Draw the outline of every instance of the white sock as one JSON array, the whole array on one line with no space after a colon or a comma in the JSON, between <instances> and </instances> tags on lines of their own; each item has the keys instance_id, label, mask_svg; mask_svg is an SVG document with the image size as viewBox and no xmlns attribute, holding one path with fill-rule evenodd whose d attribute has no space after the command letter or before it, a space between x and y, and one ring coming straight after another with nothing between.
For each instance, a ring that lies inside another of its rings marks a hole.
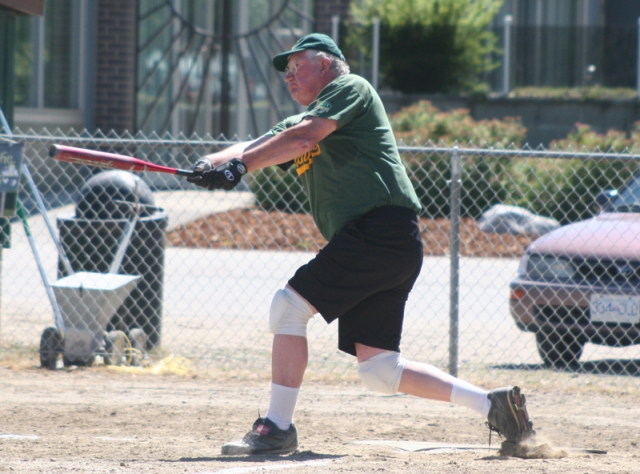
<instances>
[{"instance_id":1,"label":"white sock","mask_svg":"<svg viewBox=\"0 0 640 474\"><path fill-rule=\"evenodd\" d=\"M467 382L458 379L454 379L451 395L451 403L464 406L473 410L481 414L485 419L488 415L490 407L490 402L487 397L488 392Z\"/></svg>"},{"instance_id":2,"label":"white sock","mask_svg":"<svg viewBox=\"0 0 640 474\"><path fill-rule=\"evenodd\" d=\"M300 388L296 388L288 387L272 383L271 386L271 398L269 408L266 417L276 424L281 430L288 430L293 420L293 416L295 409Z\"/></svg>"}]
</instances>

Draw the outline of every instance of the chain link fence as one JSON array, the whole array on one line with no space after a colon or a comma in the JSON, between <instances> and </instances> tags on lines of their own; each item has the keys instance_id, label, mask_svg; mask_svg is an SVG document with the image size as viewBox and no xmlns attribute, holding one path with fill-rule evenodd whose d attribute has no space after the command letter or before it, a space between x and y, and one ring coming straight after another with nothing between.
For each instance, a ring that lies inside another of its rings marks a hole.
<instances>
[{"instance_id":1,"label":"chain link fence","mask_svg":"<svg viewBox=\"0 0 640 474\"><path fill-rule=\"evenodd\" d=\"M465 147L401 146L402 157L425 209L420 217L425 251L423 270L407 303L402 349L406 358L429 362L453 373L511 369L534 370L541 379L555 372L543 367L602 375L603 385L611 375L635 384L640 370L640 276L640 155L516 149L504 150ZM273 168L251 173L235 191L204 191L171 174L108 171L52 160L47 152L53 143L131 155L159 164L186 169L200 156L232 143L209 138L16 132L12 138L24 144L24 161L47 210L44 214L23 172L19 193L48 284L55 286L73 273L138 275L130 291L98 309L105 327L91 330L85 321L71 321L79 305L66 296L90 293L92 283L83 279L56 293L67 332L79 326L77 338L110 363L111 349L123 346L117 335L122 333L148 350L151 359L175 354L224 371L239 367L268 371L272 338L268 331L268 313L272 295L325 244L307 213L307 201L293 173ZM10 249L3 249L0 310L0 351L36 353L58 323L21 221L13 219ZM354 369L355 361L337 350L336 328L317 317L309 324L310 372L342 375ZM120 266L112 267L120 249L125 250ZM65 361L91 363L94 359ZM99 284L97 294L108 293Z\"/></svg>"}]
</instances>

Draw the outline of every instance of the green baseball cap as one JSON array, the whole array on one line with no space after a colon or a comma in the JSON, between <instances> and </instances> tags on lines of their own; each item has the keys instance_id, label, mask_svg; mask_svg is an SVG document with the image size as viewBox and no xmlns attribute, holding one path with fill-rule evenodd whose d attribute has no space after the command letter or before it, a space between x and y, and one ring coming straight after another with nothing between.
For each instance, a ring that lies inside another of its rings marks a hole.
<instances>
[{"instance_id":1,"label":"green baseball cap","mask_svg":"<svg viewBox=\"0 0 640 474\"><path fill-rule=\"evenodd\" d=\"M283 73L288 64L289 55L307 50L317 50L329 53L344 61L345 59L341 51L332 39L327 35L319 33L312 33L298 40L292 48L291 50L276 55L272 60L275 69Z\"/></svg>"}]
</instances>

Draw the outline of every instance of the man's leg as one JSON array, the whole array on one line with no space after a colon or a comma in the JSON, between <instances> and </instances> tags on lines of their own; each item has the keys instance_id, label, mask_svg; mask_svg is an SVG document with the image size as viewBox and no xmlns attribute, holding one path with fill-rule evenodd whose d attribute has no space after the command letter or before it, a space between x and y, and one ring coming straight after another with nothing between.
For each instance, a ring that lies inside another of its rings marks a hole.
<instances>
[{"instance_id":1,"label":"man's leg","mask_svg":"<svg viewBox=\"0 0 640 474\"><path fill-rule=\"evenodd\" d=\"M223 445L222 454L238 455L245 454L283 454L295 451L298 445L296 427L292 422L299 391L308 362L308 347L306 333L306 325L316 312L315 308L288 286L283 290L279 290L274 297L270 311L269 323L271 331L274 335L272 354L272 379L270 404L266 417L257 419L251 431L241 440Z\"/></svg>"},{"instance_id":2,"label":"man's leg","mask_svg":"<svg viewBox=\"0 0 640 474\"><path fill-rule=\"evenodd\" d=\"M276 334L273 339L272 356L272 382L281 385L289 387L298 388L301 386L308 361L308 349L307 338L299 336L286 335Z\"/></svg>"},{"instance_id":3,"label":"man's leg","mask_svg":"<svg viewBox=\"0 0 640 474\"><path fill-rule=\"evenodd\" d=\"M288 430L292 422L298 396L308 361L308 346L306 337L276 334L273 341L272 356L272 379L270 404L267 412L266 417L275 423L280 429Z\"/></svg>"},{"instance_id":4,"label":"man's leg","mask_svg":"<svg viewBox=\"0 0 640 474\"><path fill-rule=\"evenodd\" d=\"M410 361L405 365L398 391L427 399L443 401L465 406L477 412L486 418L489 412L491 404L487 396L489 392L450 375L431 365Z\"/></svg>"},{"instance_id":5,"label":"man's leg","mask_svg":"<svg viewBox=\"0 0 640 474\"><path fill-rule=\"evenodd\" d=\"M288 284L283 292L286 298L275 298L270 313L270 328L274 335L272 350L272 388L270 404L266 417L274 422L280 429L287 430L292 422L298 395L308 362L308 346L306 334L306 326L317 310L311 305Z\"/></svg>"},{"instance_id":6,"label":"man's leg","mask_svg":"<svg viewBox=\"0 0 640 474\"><path fill-rule=\"evenodd\" d=\"M507 441L518 443L534 434L526 409L525 398L518 387L508 387L495 390L489 392L450 375L431 365L405 360L397 353L356 343L356 349L359 365L359 373L364 383L371 388L386 393L400 392L424 398L448 402L468 407L488 419L489 427L503 435Z\"/></svg>"},{"instance_id":7,"label":"man's leg","mask_svg":"<svg viewBox=\"0 0 640 474\"><path fill-rule=\"evenodd\" d=\"M470 408L474 409L486 417L490 404L487 399L488 392L452 376L431 365L406 360L402 360L402 364L397 364L393 369L400 375L398 387L390 386L388 391L397 391L424 398L448 402L455 402L452 398L452 393L461 388L471 392L475 397L466 397L472 399ZM358 361L361 365L378 354L395 354L387 351L362 344L356 342L356 350ZM392 379L398 379L395 375ZM468 405L464 403L458 403Z\"/></svg>"}]
</instances>

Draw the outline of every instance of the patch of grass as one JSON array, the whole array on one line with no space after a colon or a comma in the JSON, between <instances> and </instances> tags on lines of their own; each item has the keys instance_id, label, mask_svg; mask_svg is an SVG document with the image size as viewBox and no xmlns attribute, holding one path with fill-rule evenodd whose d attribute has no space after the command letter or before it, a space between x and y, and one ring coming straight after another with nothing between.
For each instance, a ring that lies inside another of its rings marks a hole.
<instances>
[{"instance_id":1,"label":"patch of grass","mask_svg":"<svg viewBox=\"0 0 640 474\"><path fill-rule=\"evenodd\" d=\"M0 365L6 368L23 370L41 366L40 365L38 349L34 347L28 347L16 344L10 344L6 345L0 345Z\"/></svg>"}]
</instances>

